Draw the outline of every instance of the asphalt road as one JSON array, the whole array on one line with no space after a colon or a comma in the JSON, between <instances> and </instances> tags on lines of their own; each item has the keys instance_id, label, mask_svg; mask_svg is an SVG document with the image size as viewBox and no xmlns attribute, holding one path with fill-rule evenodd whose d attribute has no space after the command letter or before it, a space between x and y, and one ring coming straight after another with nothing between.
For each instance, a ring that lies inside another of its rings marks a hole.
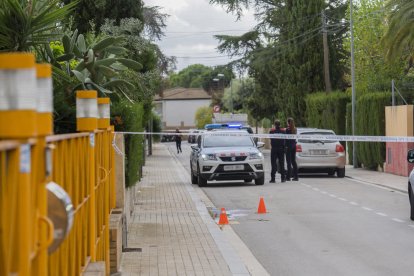
<instances>
[{"instance_id":1,"label":"asphalt road","mask_svg":"<svg viewBox=\"0 0 414 276\"><path fill-rule=\"evenodd\" d=\"M203 190L217 208L225 207L233 222L231 226L260 262L271 275L412 275L414 263L413 257L414 247L414 224L408 219L409 209L407 195L387 189L355 182L347 178L341 179L325 175L301 176L299 182L280 183L280 177L275 184L269 184L269 157L266 155L266 183L262 186L237 182L211 182ZM189 155L191 150L187 142L183 142L183 153L176 156L189 172ZM256 214L260 196L264 196L268 214ZM170 150L176 155L175 144L170 144Z\"/></svg>"}]
</instances>

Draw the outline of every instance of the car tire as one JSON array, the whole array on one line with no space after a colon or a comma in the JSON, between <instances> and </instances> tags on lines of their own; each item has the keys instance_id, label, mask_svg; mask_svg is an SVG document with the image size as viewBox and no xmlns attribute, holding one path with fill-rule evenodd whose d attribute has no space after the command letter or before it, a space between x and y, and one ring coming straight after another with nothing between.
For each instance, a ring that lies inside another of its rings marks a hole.
<instances>
[{"instance_id":1,"label":"car tire","mask_svg":"<svg viewBox=\"0 0 414 276\"><path fill-rule=\"evenodd\" d=\"M410 206L411 207L410 210L410 219L414 221L414 195L410 182L408 184L408 190Z\"/></svg>"},{"instance_id":2,"label":"car tire","mask_svg":"<svg viewBox=\"0 0 414 276\"><path fill-rule=\"evenodd\" d=\"M201 175L199 167L198 168L198 173L197 178L198 186L201 187L205 187L207 184L207 179L204 179Z\"/></svg>"},{"instance_id":3,"label":"car tire","mask_svg":"<svg viewBox=\"0 0 414 276\"><path fill-rule=\"evenodd\" d=\"M264 177L265 176L255 179L255 185L263 185L264 183L264 179L265 181Z\"/></svg>"},{"instance_id":4,"label":"car tire","mask_svg":"<svg viewBox=\"0 0 414 276\"><path fill-rule=\"evenodd\" d=\"M191 183L194 184L198 184L198 180L197 176L195 176L192 169L191 170L191 165L190 163L191 178Z\"/></svg>"},{"instance_id":5,"label":"car tire","mask_svg":"<svg viewBox=\"0 0 414 276\"><path fill-rule=\"evenodd\" d=\"M340 178L344 178L345 176L345 168L338 168L337 171L337 177Z\"/></svg>"}]
</instances>

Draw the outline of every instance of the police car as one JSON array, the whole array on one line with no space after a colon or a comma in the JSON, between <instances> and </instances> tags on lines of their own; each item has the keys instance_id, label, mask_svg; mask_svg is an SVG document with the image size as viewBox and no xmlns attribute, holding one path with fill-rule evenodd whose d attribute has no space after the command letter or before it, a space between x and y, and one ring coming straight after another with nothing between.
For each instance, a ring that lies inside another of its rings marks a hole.
<instances>
[{"instance_id":1,"label":"police car","mask_svg":"<svg viewBox=\"0 0 414 276\"><path fill-rule=\"evenodd\" d=\"M252 137L248 136L248 133L244 130L228 130L216 129L216 131L207 132L197 138L197 144L191 146L192 150L190 158L191 180L193 184L197 184L201 187L206 186L208 181L219 180L217 181L230 180L244 180L244 182L250 182L254 180L256 185L264 185L264 160L263 155L258 148L263 147L264 143L258 141L257 146Z\"/></svg>"}]
</instances>

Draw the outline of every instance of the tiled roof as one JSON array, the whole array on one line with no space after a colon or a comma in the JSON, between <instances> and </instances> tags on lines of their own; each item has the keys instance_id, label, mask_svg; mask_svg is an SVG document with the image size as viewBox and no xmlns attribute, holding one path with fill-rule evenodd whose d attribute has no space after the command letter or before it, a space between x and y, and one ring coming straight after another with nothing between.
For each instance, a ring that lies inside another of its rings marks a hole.
<instances>
[{"instance_id":1,"label":"tiled roof","mask_svg":"<svg viewBox=\"0 0 414 276\"><path fill-rule=\"evenodd\" d=\"M155 101L164 100L178 100L199 99L211 99L211 97L204 89L200 88L172 88L174 89L169 89L162 92L162 98L158 95L156 95L154 99Z\"/></svg>"}]
</instances>

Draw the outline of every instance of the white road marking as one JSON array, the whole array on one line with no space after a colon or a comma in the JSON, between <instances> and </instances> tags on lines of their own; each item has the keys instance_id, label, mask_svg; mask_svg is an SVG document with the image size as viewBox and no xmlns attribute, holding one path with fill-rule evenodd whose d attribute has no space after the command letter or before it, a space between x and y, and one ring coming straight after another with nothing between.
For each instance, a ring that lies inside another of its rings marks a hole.
<instances>
[{"instance_id":1,"label":"white road marking","mask_svg":"<svg viewBox=\"0 0 414 276\"><path fill-rule=\"evenodd\" d=\"M350 205L358 206L359 204L355 202L352 201L348 203L352 204Z\"/></svg>"},{"instance_id":2,"label":"white road marking","mask_svg":"<svg viewBox=\"0 0 414 276\"><path fill-rule=\"evenodd\" d=\"M321 191L322 194L327 194L327 192L325 191Z\"/></svg>"},{"instance_id":3,"label":"white road marking","mask_svg":"<svg viewBox=\"0 0 414 276\"><path fill-rule=\"evenodd\" d=\"M349 201L347 199L343 198L338 198L339 200L344 201Z\"/></svg>"},{"instance_id":4,"label":"white road marking","mask_svg":"<svg viewBox=\"0 0 414 276\"><path fill-rule=\"evenodd\" d=\"M397 218L392 218L393 221L401 223L404 223L404 221Z\"/></svg>"},{"instance_id":5,"label":"white road marking","mask_svg":"<svg viewBox=\"0 0 414 276\"><path fill-rule=\"evenodd\" d=\"M380 212L376 212L376 214L380 216L387 217L388 215Z\"/></svg>"},{"instance_id":6,"label":"white road marking","mask_svg":"<svg viewBox=\"0 0 414 276\"><path fill-rule=\"evenodd\" d=\"M414 228L414 225L408 225L409 227Z\"/></svg>"},{"instance_id":7,"label":"white road marking","mask_svg":"<svg viewBox=\"0 0 414 276\"><path fill-rule=\"evenodd\" d=\"M333 194L330 194L328 195L334 198L337 198L337 196Z\"/></svg>"},{"instance_id":8,"label":"white road marking","mask_svg":"<svg viewBox=\"0 0 414 276\"><path fill-rule=\"evenodd\" d=\"M367 211L372 211L374 210L368 207L363 206L362 209L366 210Z\"/></svg>"},{"instance_id":9,"label":"white road marking","mask_svg":"<svg viewBox=\"0 0 414 276\"><path fill-rule=\"evenodd\" d=\"M315 191L319 191L319 189L317 188L311 188Z\"/></svg>"}]
</instances>

